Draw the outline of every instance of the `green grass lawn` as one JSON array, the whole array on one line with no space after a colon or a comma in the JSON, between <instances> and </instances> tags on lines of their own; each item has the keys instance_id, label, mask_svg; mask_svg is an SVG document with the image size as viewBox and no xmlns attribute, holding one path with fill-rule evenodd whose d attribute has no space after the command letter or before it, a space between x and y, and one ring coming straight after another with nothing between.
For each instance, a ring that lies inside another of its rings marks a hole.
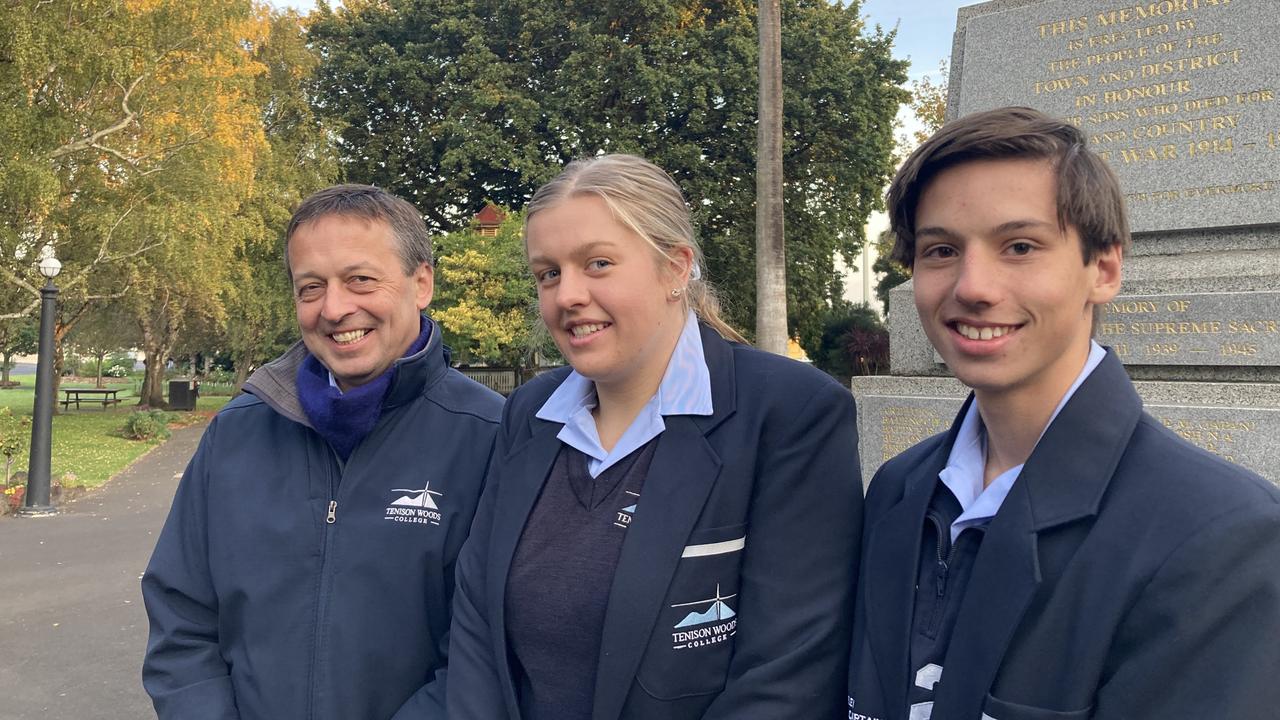
<instances>
[{"instance_id":1,"label":"green grass lawn","mask_svg":"<svg viewBox=\"0 0 1280 720\"><path fill-rule=\"evenodd\" d=\"M51 476L56 481L67 473L75 473L77 484L89 487L100 486L162 441L139 441L126 438L120 431L126 419L134 410L137 399L132 390L134 382L126 380L118 384L108 384L107 387L120 389L121 404L105 410L86 404L80 410L60 411L54 415L51 466ZM33 378L25 375L22 388L0 389L0 406L10 407L15 414L30 417L34 400ZM199 397L196 412L175 413L175 424L191 424L222 407L230 397ZM24 450L20 456L14 458L13 472L25 471L29 450ZM64 383L61 387L93 387L93 381Z\"/></svg>"}]
</instances>

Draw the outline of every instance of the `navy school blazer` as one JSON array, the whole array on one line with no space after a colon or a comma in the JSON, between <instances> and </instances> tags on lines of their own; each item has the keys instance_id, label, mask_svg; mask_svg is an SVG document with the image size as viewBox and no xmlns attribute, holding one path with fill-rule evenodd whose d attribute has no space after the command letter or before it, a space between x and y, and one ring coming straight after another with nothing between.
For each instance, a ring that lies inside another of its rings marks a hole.
<instances>
[{"instance_id":1,"label":"navy school blazer","mask_svg":"<svg viewBox=\"0 0 1280 720\"><path fill-rule=\"evenodd\" d=\"M1229 718L1233 720L1275 720L1280 707L1280 491L1265 480L1185 442L1142 411L1141 402L1118 359L1110 351L1045 432L987 531L975 562L934 695L932 711L909 716L948 720L1109 720ZM949 432L933 437L887 463L876 473L867 495L864 555L855 620L847 717L853 720L908 720L907 691L917 669L908 667L914 592L927 506L969 403L965 404Z\"/></svg>"},{"instance_id":2,"label":"navy school blazer","mask_svg":"<svg viewBox=\"0 0 1280 720\"><path fill-rule=\"evenodd\" d=\"M713 416L667 416L636 511L627 530L608 601L593 709L594 720L652 719L809 720L842 712L861 521L861 489L854 403L850 391L814 368L724 340L704 325L700 329L711 380ZM507 647L504 614L508 571L526 521L560 449L560 425L533 417L567 373L567 369L546 375L522 387L507 403L484 495L469 540L460 557L451 636L448 705L451 720L517 720L519 714ZM689 603L731 595L732 622L688 627ZM686 546L720 544L732 549L744 538L742 549L683 558Z\"/></svg>"}]
</instances>

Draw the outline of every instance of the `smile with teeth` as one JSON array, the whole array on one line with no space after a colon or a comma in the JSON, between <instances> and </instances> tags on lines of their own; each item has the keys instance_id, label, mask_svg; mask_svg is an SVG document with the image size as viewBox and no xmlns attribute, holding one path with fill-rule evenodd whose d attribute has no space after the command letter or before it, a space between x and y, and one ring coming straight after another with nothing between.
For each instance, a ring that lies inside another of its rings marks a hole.
<instances>
[{"instance_id":1,"label":"smile with teeth","mask_svg":"<svg viewBox=\"0 0 1280 720\"><path fill-rule=\"evenodd\" d=\"M575 338L582 338L606 328L611 323L588 323L573 326L569 331Z\"/></svg>"},{"instance_id":2,"label":"smile with teeth","mask_svg":"<svg viewBox=\"0 0 1280 720\"><path fill-rule=\"evenodd\" d=\"M334 333L329 336L340 345L344 345L353 343L364 337L368 331L364 329L357 329L338 333Z\"/></svg>"},{"instance_id":3,"label":"smile with teeth","mask_svg":"<svg viewBox=\"0 0 1280 720\"><path fill-rule=\"evenodd\" d=\"M1018 326L989 326L978 328L959 322L953 324L954 329L961 335L971 340L989 340L1002 337L1016 330Z\"/></svg>"}]
</instances>

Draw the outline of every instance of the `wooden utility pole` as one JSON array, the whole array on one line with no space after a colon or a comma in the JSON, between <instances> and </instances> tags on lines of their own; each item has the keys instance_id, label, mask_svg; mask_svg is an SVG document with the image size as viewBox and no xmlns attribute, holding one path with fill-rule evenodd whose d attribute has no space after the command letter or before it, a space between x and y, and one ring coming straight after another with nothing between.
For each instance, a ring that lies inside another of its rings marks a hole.
<instances>
[{"instance_id":1,"label":"wooden utility pole","mask_svg":"<svg viewBox=\"0 0 1280 720\"><path fill-rule=\"evenodd\" d=\"M786 354L788 342L783 202L782 123L783 116L780 0L758 0L759 69L756 236L756 343L759 348L779 354Z\"/></svg>"}]
</instances>

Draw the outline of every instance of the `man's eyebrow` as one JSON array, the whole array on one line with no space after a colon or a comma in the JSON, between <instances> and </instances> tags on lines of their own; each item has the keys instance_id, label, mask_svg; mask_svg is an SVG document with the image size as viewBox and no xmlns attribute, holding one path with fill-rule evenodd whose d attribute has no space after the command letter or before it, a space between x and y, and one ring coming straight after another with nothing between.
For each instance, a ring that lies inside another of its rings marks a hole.
<instances>
[{"instance_id":1,"label":"man's eyebrow","mask_svg":"<svg viewBox=\"0 0 1280 720\"><path fill-rule=\"evenodd\" d=\"M340 270L341 274L346 275L355 272L374 267L368 263L362 261L346 266ZM300 278L312 278L323 279L321 275L314 271L303 271L299 272L295 271L293 275L295 281Z\"/></svg>"}]
</instances>

